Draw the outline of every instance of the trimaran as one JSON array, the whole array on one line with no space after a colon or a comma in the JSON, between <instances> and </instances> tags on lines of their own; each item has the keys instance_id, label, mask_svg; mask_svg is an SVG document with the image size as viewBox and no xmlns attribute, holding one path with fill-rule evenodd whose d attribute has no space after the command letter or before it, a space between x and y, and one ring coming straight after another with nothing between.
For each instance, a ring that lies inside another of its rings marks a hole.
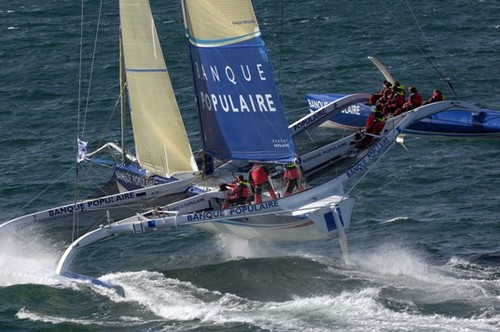
<instances>
[{"instance_id":1,"label":"trimaran","mask_svg":"<svg viewBox=\"0 0 500 332\"><path fill-rule=\"evenodd\" d=\"M188 39L205 154L211 157L245 163L257 162L275 165L274 174L280 175L281 165L296 162L306 174L322 169L333 175L320 182L312 177L310 185L305 190L274 200L266 196L262 203L248 204L222 209L225 194L217 190L217 183L234 175L220 166L211 180L188 187L189 197L171 202L158 209L136 214L126 219L101 225L77 239L67 248L58 264L56 273L70 277L80 277L70 271L71 262L77 253L88 245L123 234L140 234L173 227L190 226L220 234L231 234L244 239L263 241L309 241L339 236L345 238L344 231L350 225L354 202L349 192L369 169L389 148L403 130L420 119L454 107L477 110L474 106L458 101L445 101L427 105L387 120L383 132L373 136L371 144L363 150L355 148L361 137L355 133L298 156L291 136L315 128L332 116L341 112L349 106L367 98L367 94L349 95L325 106L288 126L274 80L269 59L250 0L182 0L185 28ZM145 89L137 87L144 81L140 76L165 76L164 62L144 62L145 49L159 46L148 0L120 0L121 31L126 77L137 75L137 79L127 82L131 100L144 92L151 101L155 97L147 94L158 82ZM157 185L113 196L112 202L101 201L100 209L123 200L145 200L152 198ZM55 210L51 209L0 225L0 230L33 221L48 221ZM59 210L59 214L88 212L96 199L66 206ZM191 174L196 170L191 155L185 160L186 174ZM153 38L152 43L144 43L145 35L140 34L145 28ZM124 46L141 41L140 47ZM160 153L159 159L165 158L166 154ZM140 54L129 57L128 52ZM138 40L128 38L133 34ZM164 140L176 140L175 136Z\"/></svg>"}]
</instances>

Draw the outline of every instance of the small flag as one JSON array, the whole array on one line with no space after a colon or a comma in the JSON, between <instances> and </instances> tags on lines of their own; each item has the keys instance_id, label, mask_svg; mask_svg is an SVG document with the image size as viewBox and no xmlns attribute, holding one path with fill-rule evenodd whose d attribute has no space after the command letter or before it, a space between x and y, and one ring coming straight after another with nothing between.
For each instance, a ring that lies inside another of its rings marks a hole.
<instances>
[{"instance_id":1,"label":"small flag","mask_svg":"<svg viewBox=\"0 0 500 332\"><path fill-rule=\"evenodd\" d=\"M81 141L78 137L77 142L78 149L77 158L77 163L79 163L84 160L85 160L87 152L87 142Z\"/></svg>"}]
</instances>

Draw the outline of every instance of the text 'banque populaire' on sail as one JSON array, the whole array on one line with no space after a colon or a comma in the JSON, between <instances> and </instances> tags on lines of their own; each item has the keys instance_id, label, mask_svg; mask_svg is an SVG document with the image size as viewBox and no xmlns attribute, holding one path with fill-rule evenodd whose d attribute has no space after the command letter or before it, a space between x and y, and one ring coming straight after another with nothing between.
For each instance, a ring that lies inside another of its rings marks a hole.
<instances>
[{"instance_id":1,"label":"text 'banque populaire' on sail","mask_svg":"<svg viewBox=\"0 0 500 332\"><path fill-rule=\"evenodd\" d=\"M276 112L274 97L271 93L263 94L249 94L243 95L217 94L200 91L199 97L201 101L202 108L211 111L220 111L237 113L240 112ZM235 85L257 81L267 81L267 76L265 72L265 66L259 63L248 65L239 65L236 70L232 66L226 65L220 70L218 65L210 65L207 71L206 67L195 62L195 72L198 79L216 84L219 83L223 84L228 82Z\"/></svg>"}]
</instances>

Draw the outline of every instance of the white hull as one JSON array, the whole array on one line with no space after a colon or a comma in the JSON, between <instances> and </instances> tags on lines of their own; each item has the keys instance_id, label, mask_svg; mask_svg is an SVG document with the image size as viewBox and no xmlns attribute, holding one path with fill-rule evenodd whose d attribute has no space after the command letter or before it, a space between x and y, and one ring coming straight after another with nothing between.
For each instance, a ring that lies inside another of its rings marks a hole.
<instances>
[{"instance_id":1,"label":"white hull","mask_svg":"<svg viewBox=\"0 0 500 332\"><path fill-rule=\"evenodd\" d=\"M298 217L284 216L269 215L265 216L250 218L245 221L222 220L214 222L201 223L193 226L203 230L218 234L231 235L243 239L266 242L304 242L334 238L338 236L338 229L334 219L325 220L321 213L331 213L330 207L320 212L315 211L317 217L314 221L305 214ZM344 199L337 208L341 211L339 220L345 230L349 229L354 203L354 199ZM330 226L332 229L328 230Z\"/></svg>"},{"instance_id":2,"label":"white hull","mask_svg":"<svg viewBox=\"0 0 500 332\"><path fill-rule=\"evenodd\" d=\"M192 184L193 178L187 178L172 183L162 184L158 185L125 192L81 201L56 207L26 215L10 220L0 225L0 230L3 230L30 227L37 224L45 223L55 221L64 218L72 217L74 215L98 215L101 217L106 214L106 211L126 207L132 211L143 211L146 207L150 208L154 205L161 205L179 199L179 195L185 193L188 186Z\"/></svg>"},{"instance_id":3,"label":"white hull","mask_svg":"<svg viewBox=\"0 0 500 332\"><path fill-rule=\"evenodd\" d=\"M104 225L97 229L84 235L71 244L67 249L59 262L56 273L61 274L67 272L72 260L81 249L89 245L124 234L141 234L181 226L192 226L219 234L229 234L245 239L267 242L301 242L326 239L335 237L349 227L355 199L337 195L327 196L335 186L335 179L325 184L298 195L253 205L239 206L224 210L217 210L179 215L175 212L161 211L151 211L143 214L139 214L112 224ZM311 201L301 206L296 203ZM323 195L324 199L317 199Z\"/></svg>"}]
</instances>

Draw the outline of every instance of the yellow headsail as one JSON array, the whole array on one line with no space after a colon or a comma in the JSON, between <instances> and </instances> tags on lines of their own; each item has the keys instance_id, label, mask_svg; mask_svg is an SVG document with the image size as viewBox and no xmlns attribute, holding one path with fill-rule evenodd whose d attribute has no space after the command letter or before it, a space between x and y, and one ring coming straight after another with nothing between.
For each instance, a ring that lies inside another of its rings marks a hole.
<instances>
[{"instance_id":1,"label":"yellow headsail","mask_svg":"<svg viewBox=\"0 0 500 332\"><path fill-rule=\"evenodd\" d=\"M126 80L129 96L129 101L137 158L142 167L155 174L169 177L176 173L197 171L198 169L194 159L182 118L180 114L172 86L165 63L148 0L120 0L121 31Z\"/></svg>"}]
</instances>

